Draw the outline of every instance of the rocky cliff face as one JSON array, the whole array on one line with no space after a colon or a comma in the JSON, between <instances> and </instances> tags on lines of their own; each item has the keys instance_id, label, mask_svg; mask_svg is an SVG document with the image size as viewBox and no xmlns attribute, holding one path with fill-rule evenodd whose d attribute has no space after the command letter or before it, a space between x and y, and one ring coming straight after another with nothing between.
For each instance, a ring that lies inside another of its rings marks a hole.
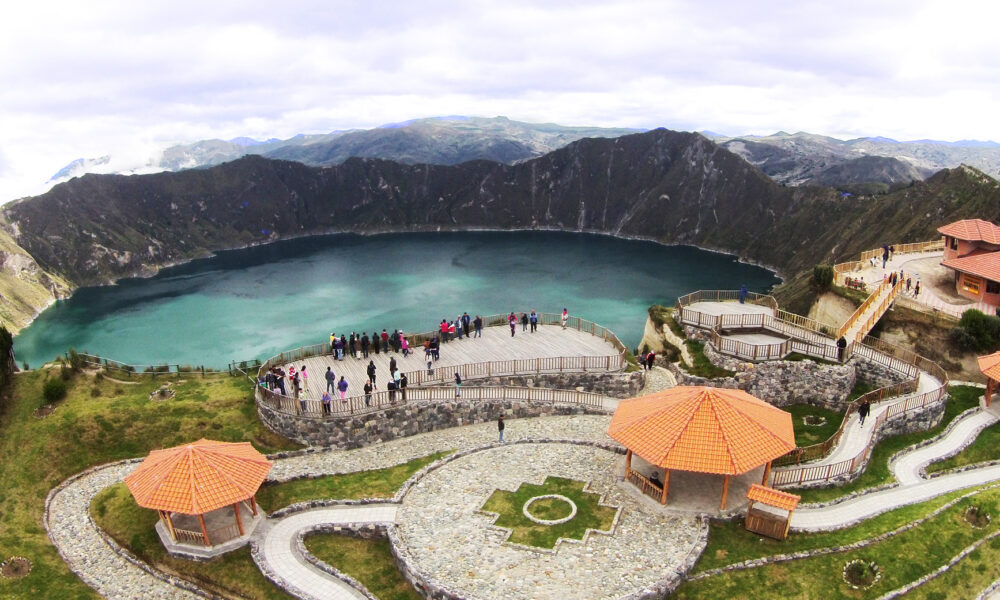
<instances>
[{"instance_id":1,"label":"rocky cliff face","mask_svg":"<svg viewBox=\"0 0 1000 600\"><path fill-rule=\"evenodd\" d=\"M55 187L47 194L8 205L2 210L19 243L41 267L75 285L104 284L123 277L154 272L157 268L223 249L268 242L287 237L341 231L367 232L488 228L541 228L598 232L723 249L790 273L882 244L930 238L942 221L969 216L995 218L1000 206L997 182L973 169L953 169L899 192L876 199L842 195L827 187L782 187L742 159L698 134L659 130L612 139L584 139L536 159L513 165L478 160L454 166L408 165L374 159L351 159L340 166L321 168L251 156L209 169L140 176L86 176Z\"/></svg>"},{"instance_id":2,"label":"rocky cliff face","mask_svg":"<svg viewBox=\"0 0 1000 600\"><path fill-rule=\"evenodd\" d=\"M66 281L43 270L26 250L17 245L10 233L16 233L16 228L0 222L0 299L0 325L15 333L28 324L38 313L57 299L65 297L70 293L71 287Z\"/></svg>"}]
</instances>

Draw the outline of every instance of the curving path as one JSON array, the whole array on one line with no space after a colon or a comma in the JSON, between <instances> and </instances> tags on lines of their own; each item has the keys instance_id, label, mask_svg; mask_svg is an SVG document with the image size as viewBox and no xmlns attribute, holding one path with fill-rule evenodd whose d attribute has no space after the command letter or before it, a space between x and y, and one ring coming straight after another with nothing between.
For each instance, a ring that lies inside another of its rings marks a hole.
<instances>
[{"instance_id":1,"label":"curving path","mask_svg":"<svg viewBox=\"0 0 1000 600\"><path fill-rule=\"evenodd\" d=\"M316 509L293 514L268 525L260 535L254 535L260 551L259 559L265 563L263 570L267 570L280 580L280 587L304 600L368 600L366 596L346 582L327 573L306 562L297 550L296 543L305 533L321 525L332 525L387 524L394 523L398 505L386 503L354 506L340 506ZM258 560L256 553L253 559Z\"/></svg>"}]
</instances>

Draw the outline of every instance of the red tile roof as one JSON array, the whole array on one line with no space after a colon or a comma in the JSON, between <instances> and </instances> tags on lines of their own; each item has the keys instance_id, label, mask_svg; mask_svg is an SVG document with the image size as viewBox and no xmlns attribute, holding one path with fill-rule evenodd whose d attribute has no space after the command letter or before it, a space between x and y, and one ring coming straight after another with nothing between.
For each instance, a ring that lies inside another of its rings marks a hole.
<instances>
[{"instance_id":1,"label":"red tile roof","mask_svg":"<svg viewBox=\"0 0 1000 600\"><path fill-rule=\"evenodd\" d=\"M791 415L739 390L704 387L689 387L681 386L651 395L624 401L619 404L608 430L608 435L652 464L665 468L716 474L742 474L792 450L795 446Z\"/></svg>"},{"instance_id":2,"label":"red tile roof","mask_svg":"<svg viewBox=\"0 0 1000 600\"><path fill-rule=\"evenodd\" d=\"M795 509L801 498L801 496L767 487L757 484L753 484L748 491L746 496L750 500L762 503L782 509L791 511Z\"/></svg>"},{"instance_id":3,"label":"red tile roof","mask_svg":"<svg viewBox=\"0 0 1000 600\"><path fill-rule=\"evenodd\" d=\"M140 507L192 515L201 514L248 499L254 495L270 470L272 464L247 442L229 443L202 439L191 444L162 450L154 450L124 481Z\"/></svg>"},{"instance_id":4,"label":"red tile roof","mask_svg":"<svg viewBox=\"0 0 1000 600\"><path fill-rule=\"evenodd\" d=\"M985 376L994 380L1000 381L1000 351L989 355L983 356L977 358L978 364L981 371Z\"/></svg>"},{"instance_id":5,"label":"red tile roof","mask_svg":"<svg viewBox=\"0 0 1000 600\"><path fill-rule=\"evenodd\" d=\"M990 253L973 254L959 258L945 260L940 263L941 265L961 272L983 277L989 280L1000 282L1000 252L988 252Z\"/></svg>"},{"instance_id":6,"label":"red tile roof","mask_svg":"<svg viewBox=\"0 0 1000 600\"><path fill-rule=\"evenodd\" d=\"M992 244L1000 245L1000 227L990 222L980 219L968 219L954 222L939 228L937 231L942 234L966 241L983 241Z\"/></svg>"}]
</instances>

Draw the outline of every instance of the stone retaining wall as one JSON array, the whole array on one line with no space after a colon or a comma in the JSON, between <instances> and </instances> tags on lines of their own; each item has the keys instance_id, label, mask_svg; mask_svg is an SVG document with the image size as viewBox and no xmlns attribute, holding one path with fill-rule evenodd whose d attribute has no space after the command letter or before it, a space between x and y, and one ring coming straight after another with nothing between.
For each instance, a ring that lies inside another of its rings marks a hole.
<instances>
[{"instance_id":1,"label":"stone retaining wall","mask_svg":"<svg viewBox=\"0 0 1000 600\"><path fill-rule=\"evenodd\" d=\"M608 373L610 372L537 374L469 379L462 382L462 387L499 387L504 386L583 391L621 399L636 397L644 386L645 376L643 370L629 373Z\"/></svg>"},{"instance_id":2,"label":"stone retaining wall","mask_svg":"<svg viewBox=\"0 0 1000 600\"><path fill-rule=\"evenodd\" d=\"M351 449L427 432L496 420L501 413L510 418L522 418L582 414L608 414L603 409L573 404L554 404L542 401L464 400L457 398L450 401L412 402L365 415L327 418L313 418L281 413L261 403L257 403L258 416L268 429L294 441L311 446L325 446L343 449Z\"/></svg>"}]
</instances>

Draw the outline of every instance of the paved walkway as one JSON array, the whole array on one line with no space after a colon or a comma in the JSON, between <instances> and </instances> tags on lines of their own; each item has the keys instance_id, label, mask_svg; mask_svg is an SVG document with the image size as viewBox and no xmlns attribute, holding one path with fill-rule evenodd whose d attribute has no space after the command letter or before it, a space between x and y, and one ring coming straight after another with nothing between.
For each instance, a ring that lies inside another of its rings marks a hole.
<instances>
[{"instance_id":1,"label":"paved walkway","mask_svg":"<svg viewBox=\"0 0 1000 600\"><path fill-rule=\"evenodd\" d=\"M610 342L589 333L552 325L539 325L536 333L522 332L519 324L513 338L508 327L485 327L480 338L465 338L441 344L440 360L434 362L434 368L446 373L456 365L497 361L562 357L617 357L619 352ZM383 390L388 379L390 359L394 358L401 372L424 370L427 365L422 346L405 357L400 353L371 353L368 359L352 357L349 353L339 362L328 355L313 357L284 365L285 372L293 363L296 369L306 365L309 376L306 397L318 399L326 387L325 373L329 365L337 378L344 376L349 386L347 395L351 397L361 395L367 376L366 370L370 360L376 364L376 389ZM449 383L453 373L448 374Z\"/></svg>"},{"instance_id":2,"label":"paved walkway","mask_svg":"<svg viewBox=\"0 0 1000 600\"><path fill-rule=\"evenodd\" d=\"M296 548L296 541L307 532L319 525L335 525L378 523L387 524L395 522L398 504L373 504L361 506L342 506L316 509L294 514L278 520L262 531L254 532L261 550L261 555L270 572L281 579L285 590L305 600L366 600L366 596L344 581L317 568L305 561Z\"/></svg>"}]
</instances>

